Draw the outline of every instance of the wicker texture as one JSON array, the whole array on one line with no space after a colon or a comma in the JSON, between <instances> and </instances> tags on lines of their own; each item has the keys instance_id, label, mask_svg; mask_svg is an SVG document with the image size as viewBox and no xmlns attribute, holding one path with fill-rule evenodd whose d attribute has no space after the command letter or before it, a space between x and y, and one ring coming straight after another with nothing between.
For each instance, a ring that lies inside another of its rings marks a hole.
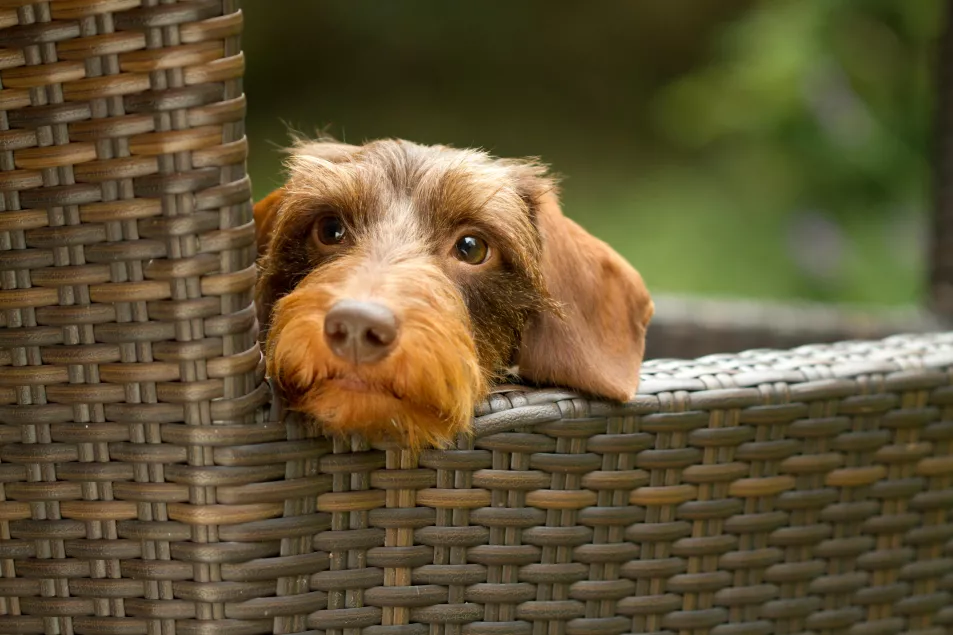
<instances>
[{"instance_id":1,"label":"wicker texture","mask_svg":"<svg viewBox=\"0 0 953 635\"><path fill-rule=\"evenodd\" d=\"M478 412L475 437L448 451L427 451L416 459L399 450L297 438L297 425L193 426L163 423L153 444L127 442L130 426L108 425L113 436L97 446L108 463L84 462L88 436L62 437L54 447L22 443L23 428L5 425L3 531L0 589L8 616L0 618L2 633L318 633L328 635L468 635L676 633L947 633L953 626L953 334L702 358L693 362L649 361L640 396L626 407L613 407L557 391L510 391L494 395ZM92 506L81 499L99 486L117 501ZM163 484L136 479L144 463L166 475ZM192 490L215 486L215 504L191 500ZM39 462L48 482L30 482L25 476ZM60 511L56 520L37 521L34 510ZM195 446L210 458L202 465L189 461ZM207 540L196 539L196 527L216 528Z\"/></svg>"},{"instance_id":2,"label":"wicker texture","mask_svg":"<svg viewBox=\"0 0 953 635\"><path fill-rule=\"evenodd\" d=\"M306 623L330 634L480 634L709 632L723 634L819 632L866 633L941 633L953 631L953 450L953 335L894 338L883 343L810 347L788 352L767 351L682 362L648 362L640 398L622 409L551 391L514 391L494 396L479 412L475 439L447 452L426 452L416 461L400 452L317 445L311 450L311 469L324 479L311 528L299 519L302 534L319 529L311 544L322 570L309 578L316 608ZM276 519L255 525L261 529L290 521Z\"/></svg>"},{"instance_id":3,"label":"wicker texture","mask_svg":"<svg viewBox=\"0 0 953 635\"><path fill-rule=\"evenodd\" d=\"M2 210L0 214L0 307L5 328L1 331L0 416L6 425L27 425L29 442L50 443L51 426L110 421L139 424L130 434L137 441L157 438L157 423L207 424L216 421L251 421L267 394L260 377L250 292L254 281L254 229L251 221L249 181L244 173L243 98L240 84L243 62L237 46L242 16L222 0L164 4L125 0L70 0L36 3L0 2L0 68L0 146ZM103 443L118 434L104 427Z\"/></svg>"},{"instance_id":4,"label":"wicker texture","mask_svg":"<svg viewBox=\"0 0 953 635\"><path fill-rule=\"evenodd\" d=\"M544 635L851 633L953 633L953 334L896 337L891 340L646 363L640 396L622 408L557 391L502 390L479 408L474 434L454 449L411 456L397 449L303 437L300 425L259 411L267 401L250 307L254 252L242 122L240 16L230 0L63 0L48 2L0 0L0 507L0 634L103 635Z\"/></svg>"},{"instance_id":5,"label":"wicker texture","mask_svg":"<svg viewBox=\"0 0 953 635\"><path fill-rule=\"evenodd\" d=\"M687 359L718 353L740 352L758 348L787 349L809 344L828 343L850 340L876 340L898 333L926 333L943 331L944 321L926 310L890 307L875 308L798 302L787 303L655 294L656 313L647 337L646 358L672 357Z\"/></svg>"},{"instance_id":6,"label":"wicker texture","mask_svg":"<svg viewBox=\"0 0 953 635\"><path fill-rule=\"evenodd\" d=\"M254 420L269 396L261 375L251 294L255 253L249 183L245 173L243 61L239 48L241 16L230 0L63 0L48 2L1 0L0 9L0 333L0 633L146 633L146 619L154 620L151 632L190 632L163 618L184 616L171 588L186 567L194 580L221 580L219 565L181 555L177 540L196 547L219 540L218 529L192 510L215 502L214 481L190 476L187 469L213 471L213 453L201 431L212 428L220 435ZM217 617L204 603L191 611L200 619Z\"/></svg>"}]
</instances>

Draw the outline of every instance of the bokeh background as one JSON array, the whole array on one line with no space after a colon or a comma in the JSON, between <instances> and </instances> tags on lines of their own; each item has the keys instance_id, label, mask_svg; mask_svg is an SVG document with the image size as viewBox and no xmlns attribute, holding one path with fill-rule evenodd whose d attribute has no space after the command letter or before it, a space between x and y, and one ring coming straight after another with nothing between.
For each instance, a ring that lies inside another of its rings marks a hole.
<instances>
[{"instance_id":1,"label":"bokeh background","mask_svg":"<svg viewBox=\"0 0 953 635\"><path fill-rule=\"evenodd\" d=\"M543 0L447 2L443 0L249 0L245 3L251 173L257 198L281 182L279 147L287 141L288 126L307 133L320 129L353 143L382 136L484 148L503 156L539 156L562 176L566 212L619 250L642 271L653 292L885 305L915 305L924 299L935 55L943 18L940 0Z\"/></svg>"}]
</instances>

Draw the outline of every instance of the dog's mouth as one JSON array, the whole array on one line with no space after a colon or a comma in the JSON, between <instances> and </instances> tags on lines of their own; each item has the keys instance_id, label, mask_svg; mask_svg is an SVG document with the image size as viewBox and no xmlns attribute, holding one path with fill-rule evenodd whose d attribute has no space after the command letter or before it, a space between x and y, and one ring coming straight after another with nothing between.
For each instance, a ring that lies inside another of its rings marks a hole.
<instances>
[{"instance_id":1,"label":"dog's mouth","mask_svg":"<svg viewBox=\"0 0 953 635\"><path fill-rule=\"evenodd\" d=\"M294 394L286 396L289 409L312 416L322 432L334 435L341 434L360 433L371 439L399 439L409 447L418 448L424 445L432 445L449 440L454 430L462 423L452 411L445 410L437 403L408 394L402 394L389 382L375 381L352 372L338 372L317 380L307 387L298 386Z\"/></svg>"},{"instance_id":2,"label":"dog's mouth","mask_svg":"<svg viewBox=\"0 0 953 635\"><path fill-rule=\"evenodd\" d=\"M325 383L336 388L350 392L366 393L382 391L373 388L369 382L357 376L349 375L344 375L328 378Z\"/></svg>"},{"instance_id":3,"label":"dog's mouth","mask_svg":"<svg viewBox=\"0 0 953 635\"><path fill-rule=\"evenodd\" d=\"M344 409L353 415L361 415L369 403L379 407L385 403L396 412L409 410L419 413L424 412L430 417L444 421L452 420L454 416L451 411L443 409L440 403L404 391L388 378L360 372L359 368L332 368L303 381L301 377L278 372L277 377L277 386L290 409L319 416Z\"/></svg>"},{"instance_id":4,"label":"dog's mouth","mask_svg":"<svg viewBox=\"0 0 953 635\"><path fill-rule=\"evenodd\" d=\"M335 372L322 379L316 381L314 385L309 387L298 387L301 395L318 395L316 400L305 399L306 402L319 403L324 407L333 409L342 398L359 404L364 400L374 400L378 402L382 399L398 408L404 406L420 411L426 411L432 416L442 419L450 418L450 414L443 411L437 404L414 398L410 395L403 394L388 382L375 381L352 372Z\"/></svg>"},{"instance_id":5,"label":"dog's mouth","mask_svg":"<svg viewBox=\"0 0 953 635\"><path fill-rule=\"evenodd\" d=\"M397 401L409 401L406 396L401 394L388 382L377 381L355 372L338 371L330 373L324 380L319 380L313 388L320 392L326 393L334 390L349 393L363 393L369 395L377 395L391 398Z\"/></svg>"}]
</instances>

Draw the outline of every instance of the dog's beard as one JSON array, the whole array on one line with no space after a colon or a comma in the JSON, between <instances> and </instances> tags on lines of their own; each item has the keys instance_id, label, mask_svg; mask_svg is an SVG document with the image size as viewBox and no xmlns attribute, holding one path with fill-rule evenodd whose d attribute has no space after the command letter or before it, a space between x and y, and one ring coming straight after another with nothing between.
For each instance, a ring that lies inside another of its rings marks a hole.
<instances>
[{"instance_id":1,"label":"dog's beard","mask_svg":"<svg viewBox=\"0 0 953 635\"><path fill-rule=\"evenodd\" d=\"M398 268L388 274L388 283L373 297L399 314L401 329L394 349L383 359L372 364L353 364L334 355L324 340L324 316L340 297L332 290L344 288L339 277L347 271L345 265L333 263L312 273L294 291L276 303L268 336L268 372L279 387L290 409L312 416L323 433L336 436L359 434L372 440L394 439L410 449L447 444L460 432L468 429L475 403L487 394L490 382L487 371L481 367L462 298L438 268L416 265L404 272Z\"/></svg>"}]
</instances>

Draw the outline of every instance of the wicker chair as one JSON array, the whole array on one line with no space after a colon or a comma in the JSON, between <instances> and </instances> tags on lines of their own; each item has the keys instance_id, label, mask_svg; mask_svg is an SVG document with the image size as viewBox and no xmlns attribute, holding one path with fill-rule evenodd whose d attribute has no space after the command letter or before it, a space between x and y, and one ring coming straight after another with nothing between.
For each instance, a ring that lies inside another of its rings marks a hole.
<instances>
[{"instance_id":1,"label":"wicker chair","mask_svg":"<svg viewBox=\"0 0 953 635\"><path fill-rule=\"evenodd\" d=\"M313 635L616 635L647 632L746 635L781 633L953 634L953 334L899 336L873 343L846 343L646 363L640 396L627 406L612 406L556 390L498 392L476 412L475 435L451 450L410 455L396 448L305 438L293 417L278 417L263 376L251 302L255 258L243 123L241 16L232 0L0 0L0 586L0 634L111 635L242 635L306 633ZM930 315L879 321L836 313L827 332L764 328L758 310L739 328L724 320L710 324L711 338L684 336L704 327L663 310L651 336L655 356L667 354L664 342L713 350L930 328ZM946 202L937 217L953 228Z\"/></svg>"}]
</instances>

